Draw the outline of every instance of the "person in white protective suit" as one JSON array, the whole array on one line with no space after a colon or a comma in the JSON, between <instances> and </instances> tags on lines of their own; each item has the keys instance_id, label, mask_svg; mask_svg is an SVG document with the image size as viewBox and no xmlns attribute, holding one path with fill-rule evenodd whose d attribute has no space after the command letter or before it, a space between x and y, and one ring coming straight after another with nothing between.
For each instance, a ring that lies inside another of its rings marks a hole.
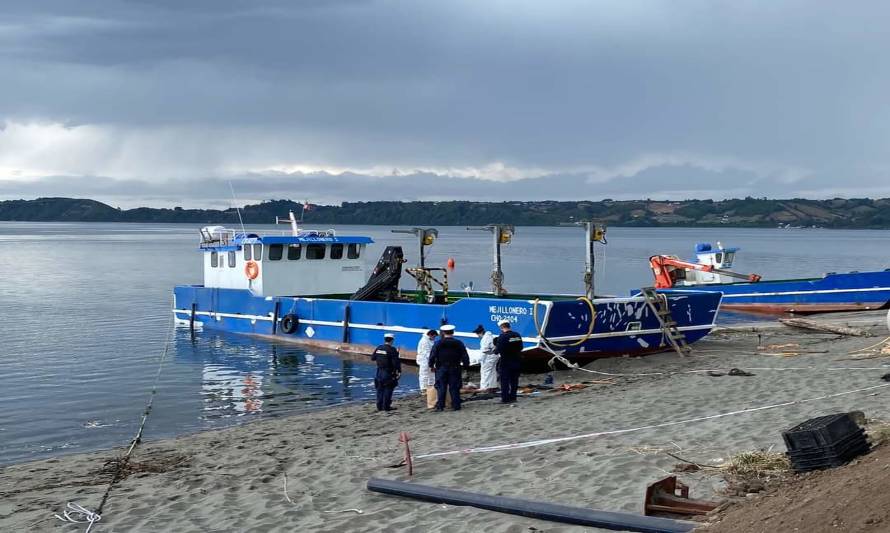
<instances>
[{"instance_id":1,"label":"person in white protective suit","mask_svg":"<svg viewBox=\"0 0 890 533\"><path fill-rule=\"evenodd\" d=\"M480 339L481 362L480 363L480 390L490 392L494 391L498 386L498 379L497 364L500 356L495 353L494 335L486 330L482 325L478 325L474 331Z\"/></svg>"},{"instance_id":2,"label":"person in white protective suit","mask_svg":"<svg viewBox=\"0 0 890 533\"><path fill-rule=\"evenodd\" d=\"M417 356L416 361L419 368L419 387L423 393L428 387L434 386L435 379L429 367L429 359L430 353L435 343L436 338L438 334L436 330L430 330L420 338L417 348Z\"/></svg>"}]
</instances>

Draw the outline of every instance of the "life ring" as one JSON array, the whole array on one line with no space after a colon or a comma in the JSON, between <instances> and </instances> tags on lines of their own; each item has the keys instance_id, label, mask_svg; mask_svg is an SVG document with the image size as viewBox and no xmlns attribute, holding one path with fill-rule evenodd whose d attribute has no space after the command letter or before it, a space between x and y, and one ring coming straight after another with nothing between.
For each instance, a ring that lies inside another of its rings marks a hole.
<instances>
[{"instance_id":1,"label":"life ring","mask_svg":"<svg viewBox=\"0 0 890 533\"><path fill-rule=\"evenodd\" d=\"M287 334L292 334L296 332L298 328L299 324L299 318L294 314L286 314L281 320L281 331Z\"/></svg>"},{"instance_id":2,"label":"life ring","mask_svg":"<svg viewBox=\"0 0 890 533\"><path fill-rule=\"evenodd\" d=\"M253 280L257 278L259 274L260 269L258 263L250 259L245 265L244 270L245 275L249 280Z\"/></svg>"}]
</instances>

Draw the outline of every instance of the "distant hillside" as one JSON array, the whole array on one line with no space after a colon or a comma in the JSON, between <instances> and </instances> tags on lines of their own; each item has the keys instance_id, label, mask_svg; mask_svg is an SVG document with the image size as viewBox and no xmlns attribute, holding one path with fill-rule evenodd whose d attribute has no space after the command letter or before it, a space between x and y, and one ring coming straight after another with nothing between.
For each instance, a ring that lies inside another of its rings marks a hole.
<instances>
[{"instance_id":1,"label":"distant hillside","mask_svg":"<svg viewBox=\"0 0 890 533\"><path fill-rule=\"evenodd\" d=\"M749 198L722 201L692 200L670 202L645 200L627 201L596 201L478 202L456 201L430 202L347 202L339 206L314 205L305 214L305 223L407 225L476 225L498 222L519 225L552 225L592 218L617 226L702 226L767 227L788 226L842 228L890 228L890 199L773 200ZM238 219L235 209L211 210L175 208L141 208L121 210L93 200L64 198L41 198L34 200L13 200L0 202L0 220L13 221L164 222L234 224ZM268 223L292 210L299 215L303 204L287 200L275 200L243 207L242 212L243 222L251 224Z\"/></svg>"}]
</instances>

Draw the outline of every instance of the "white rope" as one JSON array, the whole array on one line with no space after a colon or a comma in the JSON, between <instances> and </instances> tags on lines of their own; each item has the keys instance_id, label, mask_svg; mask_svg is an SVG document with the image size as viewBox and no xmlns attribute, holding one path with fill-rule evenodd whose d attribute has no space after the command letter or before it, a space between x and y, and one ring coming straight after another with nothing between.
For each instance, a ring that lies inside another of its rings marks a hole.
<instances>
[{"instance_id":1,"label":"white rope","mask_svg":"<svg viewBox=\"0 0 890 533\"><path fill-rule=\"evenodd\" d=\"M287 501L293 505L296 505L294 501L289 497L287 485L288 478L287 477L287 473L286 471L282 474L284 474L284 495Z\"/></svg>"},{"instance_id":2,"label":"white rope","mask_svg":"<svg viewBox=\"0 0 890 533\"><path fill-rule=\"evenodd\" d=\"M84 533L89 533L94 524L101 520L101 515L88 510L80 505L69 501L62 515L54 514L55 518L67 523L73 523L78 524L89 523Z\"/></svg>"},{"instance_id":3,"label":"white rope","mask_svg":"<svg viewBox=\"0 0 890 533\"><path fill-rule=\"evenodd\" d=\"M365 513L363 510L355 508L351 508L349 509L320 511L323 513L340 513L353 512L360 515ZM297 505L290 497L288 493L288 479L287 472L285 471L283 472L284 480L284 495L287 501L293 505Z\"/></svg>"},{"instance_id":4,"label":"white rope","mask_svg":"<svg viewBox=\"0 0 890 533\"><path fill-rule=\"evenodd\" d=\"M147 420L152 411L154 399L156 395L161 374L168 356L174 330L174 318L172 314L167 330L167 335L164 347L158 362L158 366L146 406L143 412L140 424L126 452L117 463L117 468L95 512L91 511L76 503L68 502L67 506L69 510L63 511L64 518L57 514L53 515L58 519L73 523L89 523L84 533L89 533L95 523L101 520L101 512L110 495L112 488L119 479L121 469L128 463L132 453L141 440ZM75 516L83 517L83 520L76 520Z\"/></svg>"},{"instance_id":5,"label":"white rope","mask_svg":"<svg viewBox=\"0 0 890 533\"><path fill-rule=\"evenodd\" d=\"M603 431L578 435L488 446L424 454L415 456L415 460L429 458L463 454L492 452L513 449L519 449L596 437L629 433L722 418L742 414L773 409L817 401L890 387L890 382L878 385L800 400L795 400L769 405L748 408L711 415L623 429Z\"/></svg>"},{"instance_id":6,"label":"white rope","mask_svg":"<svg viewBox=\"0 0 890 533\"><path fill-rule=\"evenodd\" d=\"M713 369L700 369L677 371L654 372L642 373L621 373L600 371L581 367L576 363L571 362L561 355L554 354L554 356L548 363L549 367L554 369L553 361L557 360L561 362L571 370L578 370L599 375L615 377L638 377L672 375L719 372L725 372L734 368L746 371L784 371L788 370L803 371L842 371L846 370L861 371L870 371L877 370L886 371L890 370L890 366L870 367L737 367Z\"/></svg>"}]
</instances>

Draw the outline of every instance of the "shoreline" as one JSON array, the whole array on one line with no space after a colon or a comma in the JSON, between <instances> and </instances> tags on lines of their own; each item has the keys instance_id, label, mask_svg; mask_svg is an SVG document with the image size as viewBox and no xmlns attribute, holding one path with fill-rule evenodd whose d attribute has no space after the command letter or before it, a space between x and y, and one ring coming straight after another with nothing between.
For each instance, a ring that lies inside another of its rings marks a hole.
<instances>
[{"instance_id":1,"label":"shoreline","mask_svg":"<svg viewBox=\"0 0 890 533\"><path fill-rule=\"evenodd\" d=\"M506 202L453 200L437 201L408 200L404 201L372 200L328 205L300 203L285 199L227 208L137 207L121 208L91 198L39 197L0 201L0 217L5 222L72 222L72 216L80 222L160 223L169 224L209 224L231 222L243 218L249 222L259 219L270 220L286 211L311 212L309 224L344 225L373 225L359 220L375 219L378 225L422 225L432 218L453 226L484 225L494 219L518 226L554 226L583 217L594 217L615 227L714 228L746 228L793 230L828 229L855 229L876 230L887 229L887 222L875 216L887 202L887 198L815 200L785 199L750 198L709 201L695 200L611 200L515 200ZM388 208L399 205L399 216L368 212L376 206ZM850 215L850 208L867 207L867 214ZM739 207L757 207L758 214L737 212ZM536 216L522 215L522 209L536 211ZM815 204L822 213L810 211ZM566 210L576 214L567 219ZM235 208L241 212L236 220Z\"/></svg>"},{"instance_id":2,"label":"shoreline","mask_svg":"<svg viewBox=\"0 0 890 533\"><path fill-rule=\"evenodd\" d=\"M697 343L691 356L683 359L672 353L598 360L585 367L600 372L630 375L608 376L573 370L553 371L555 385L594 382L577 391L540 392L521 398L515 407L501 405L494 399L467 401L462 412L427 413L423 399L415 395L393 401L398 410L390 414L377 413L369 401L321 407L316 410L140 443L131 458L136 470L116 484L94 531L141 530L182 531L278 530L349 531L479 530L512 532L534 528L550 531L595 531L464 507L444 506L372 494L363 487L369 476L408 480L405 468L387 468L402 461L399 432L410 432L415 456L469 448L592 434L598 435L519 448L417 459L413 479L417 483L615 511L640 512L645 485L667 476L677 462L666 451L709 465L740 451L764 448L783 449L780 431L815 415L861 409L869 418L890 419L886 388L772 409L661 427L648 426L880 385L886 359L853 360L847 355L888 336L885 325L873 328L875 337L865 338L808 333L788 328L759 332L719 331ZM111 475L102 466L120 452L115 448L0 467L0 529L71 530L53 517L70 500L94 511ZM720 499L725 483L705 472L678 474L696 499ZM761 347L798 344L798 356L778 356L769 350L758 350L758 337ZM704 369L753 368L753 376L708 375ZM522 375L521 384L543 382L540 375ZM631 427L644 429L609 435L601 433ZM827 371L831 367L846 367L850 371ZM765 370L784 367L808 370Z\"/></svg>"}]
</instances>

